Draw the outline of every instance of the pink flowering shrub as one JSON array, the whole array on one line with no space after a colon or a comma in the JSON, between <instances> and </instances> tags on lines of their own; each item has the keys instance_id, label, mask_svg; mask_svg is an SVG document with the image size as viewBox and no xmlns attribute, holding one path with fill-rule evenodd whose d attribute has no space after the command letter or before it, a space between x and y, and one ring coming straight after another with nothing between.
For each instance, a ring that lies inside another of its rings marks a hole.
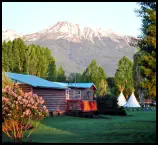
<instances>
[{"instance_id":1,"label":"pink flowering shrub","mask_svg":"<svg viewBox=\"0 0 158 145\"><path fill-rule=\"evenodd\" d=\"M46 106L43 106L44 100L43 101L42 97L38 97L36 94L28 93L24 93L18 86L18 85L13 86L15 87L10 86L6 86L3 90L2 88L2 116L4 121L2 125L2 128L3 132L7 134L8 136L9 137L15 140L21 140L23 136L23 133L27 130L27 126L32 124L31 122L32 120L36 121L40 121L41 120L48 115L48 111L46 108ZM35 130L34 128L33 131ZM32 129L31 132L32 134Z\"/></svg>"}]
</instances>

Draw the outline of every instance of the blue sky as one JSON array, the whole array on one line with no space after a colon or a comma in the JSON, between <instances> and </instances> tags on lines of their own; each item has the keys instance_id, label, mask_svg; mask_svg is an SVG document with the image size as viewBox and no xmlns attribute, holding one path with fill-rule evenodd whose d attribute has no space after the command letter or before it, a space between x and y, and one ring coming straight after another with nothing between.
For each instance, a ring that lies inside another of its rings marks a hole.
<instances>
[{"instance_id":1,"label":"blue sky","mask_svg":"<svg viewBox=\"0 0 158 145\"><path fill-rule=\"evenodd\" d=\"M137 36L140 34L141 22L141 18L136 16L138 15L133 11L139 8L138 4L134 2L78 2L22 2L2 2L2 28L12 29L19 33L28 34L40 31L49 27L52 26L59 21L69 21L76 24L80 24L84 26L88 26L105 29L110 29L117 33L124 35L128 35Z\"/></svg>"}]
</instances>

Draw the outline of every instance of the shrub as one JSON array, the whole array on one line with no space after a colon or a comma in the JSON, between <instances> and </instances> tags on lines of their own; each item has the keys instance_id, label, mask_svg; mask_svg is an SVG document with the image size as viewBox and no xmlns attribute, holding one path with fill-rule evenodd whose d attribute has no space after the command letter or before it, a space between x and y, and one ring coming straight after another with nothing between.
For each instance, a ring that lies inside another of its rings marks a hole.
<instances>
[{"instance_id":1,"label":"shrub","mask_svg":"<svg viewBox=\"0 0 158 145\"><path fill-rule=\"evenodd\" d=\"M122 115L126 116L126 112L124 108L123 107L119 107L117 104L117 97L109 96L111 95L107 95L103 97L97 97L97 103L98 111L100 114L113 115Z\"/></svg>"},{"instance_id":2,"label":"shrub","mask_svg":"<svg viewBox=\"0 0 158 145\"><path fill-rule=\"evenodd\" d=\"M7 86L3 89L2 90L2 116L4 121L2 124L2 131L9 137L15 141L21 142L21 140L23 137L24 132L26 131L28 127L32 125L32 120L38 122L48 115L48 111L46 108L46 106L43 106L44 100L36 95L31 93L24 93L17 85L12 86ZM36 125L33 130L32 129L27 137L29 137L32 132L38 127Z\"/></svg>"}]
</instances>

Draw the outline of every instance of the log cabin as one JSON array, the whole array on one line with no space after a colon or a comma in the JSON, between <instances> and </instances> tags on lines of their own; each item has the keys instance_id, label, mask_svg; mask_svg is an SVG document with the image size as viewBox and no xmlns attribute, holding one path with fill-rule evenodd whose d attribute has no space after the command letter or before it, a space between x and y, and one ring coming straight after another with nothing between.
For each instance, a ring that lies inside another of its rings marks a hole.
<instances>
[{"instance_id":1,"label":"log cabin","mask_svg":"<svg viewBox=\"0 0 158 145\"><path fill-rule=\"evenodd\" d=\"M93 99L93 95L96 90L96 86L92 83L69 83L53 82L37 77L38 76L20 74L14 73L6 72L6 75L16 83L17 83L24 93L25 92L31 92L40 96L45 100L44 104L47 108L50 113L53 114L58 113L63 114L67 111L71 111L74 109L80 111L96 111L97 109L96 103Z\"/></svg>"},{"instance_id":2,"label":"log cabin","mask_svg":"<svg viewBox=\"0 0 158 145\"><path fill-rule=\"evenodd\" d=\"M36 94L44 99L44 106L45 104L49 112L55 111L58 110L64 111L66 107L65 94L65 90L67 87L63 85L59 84L55 82L51 82L33 75L28 75L12 73L7 72L6 75L12 80L16 83L17 83L20 88L25 93L31 92L34 94Z\"/></svg>"},{"instance_id":3,"label":"log cabin","mask_svg":"<svg viewBox=\"0 0 158 145\"><path fill-rule=\"evenodd\" d=\"M94 99L94 93L96 90L96 86L92 83L59 83L68 87L66 90L66 100L67 104L66 107L66 111L70 113L70 112L74 111L81 112L79 113L84 112L92 112L97 111L97 105L95 100Z\"/></svg>"}]
</instances>

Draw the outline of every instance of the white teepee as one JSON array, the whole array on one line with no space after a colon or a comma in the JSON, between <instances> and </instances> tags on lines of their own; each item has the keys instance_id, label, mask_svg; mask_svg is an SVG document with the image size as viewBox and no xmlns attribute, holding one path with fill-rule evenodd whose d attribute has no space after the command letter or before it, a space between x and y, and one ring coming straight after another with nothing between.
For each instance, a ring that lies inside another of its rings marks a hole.
<instances>
[{"instance_id":1,"label":"white teepee","mask_svg":"<svg viewBox=\"0 0 158 145\"><path fill-rule=\"evenodd\" d=\"M125 103L124 107L141 107L137 100L136 99L136 98L133 92L132 93L126 104Z\"/></svg>"},{"instance_id":2,"label":"white teepee","mask_svg":"<svg viewBox=\"0 0 158 145\"><path fill-rule=\"evenodd\" d=\"M116 103L120 106L124 106L126 104L126 100L122 92L121 90L121 92L117 99L118 102Z\"/></svg>"}]
</instances>

